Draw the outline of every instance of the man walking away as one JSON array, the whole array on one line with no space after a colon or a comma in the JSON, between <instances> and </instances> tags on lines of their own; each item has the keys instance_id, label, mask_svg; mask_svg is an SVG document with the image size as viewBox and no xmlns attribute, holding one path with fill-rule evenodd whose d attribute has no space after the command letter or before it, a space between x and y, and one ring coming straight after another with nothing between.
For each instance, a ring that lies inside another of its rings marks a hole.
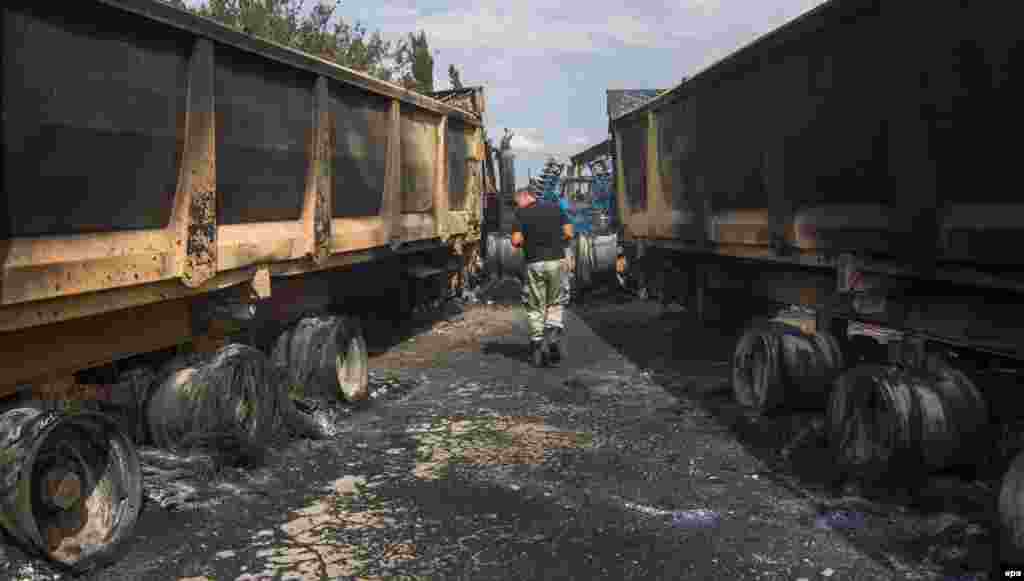
<instances>
[{"instance_id":1,"label":"man walking away","mask_svg":"<svg viewBox=\"0 0 1024 581\"><path fill-rule=\"evenodd\" d=\"M573 226L556 204L539 204L536 197L526 189L516 192L515 201L518 206L511 239L512 245L523 249L525 266L523 280L522 299L526 312L532 351L532 363L540 368L549 362L556 365L566 358L566 345L563 320L563 314L565 301L563 279L565 243L573 238Z\"/></svg>"}]
</instances>

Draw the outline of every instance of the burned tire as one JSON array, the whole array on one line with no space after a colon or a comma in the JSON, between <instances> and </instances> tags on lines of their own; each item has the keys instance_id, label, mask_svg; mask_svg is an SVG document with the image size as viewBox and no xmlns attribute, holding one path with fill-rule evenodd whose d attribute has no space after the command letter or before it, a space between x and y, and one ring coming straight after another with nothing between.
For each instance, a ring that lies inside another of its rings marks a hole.
<instances>
[{"instance_id":1,"label":"burned tire","mask_svg":"<svg viewBox=\"0 0 1024 581\"><path fill-rule=\"evenodd\" d=\"M29 551L75 572L84 572L116 559L135 526L142 503L142 476L136 451L129 438L118 429L115 421L102 414L87 412L70 414L19 407L0 415L0 521L9 534Z\"/></svg>"},{"instance_id":2,"label":"burned tire","mask_svg":"<svg viewBox=\"0 0 1024 581\"><path fill-rule=\"evenodd\" d=\"M306 397L328 400L362 401L369 398L368 351L358 319L346 317L318 317L304 319L280 335L273 350L271 358L275 365L285 370L290 382Z\"/></svg>"},{"instance_id":3,"label":"burned tire","mask_svg":"<svg viewBox=\"0 0 1024 581\"><path fill-rule=\"evenodd\" d=\"M1000 531L998 542L998 552L1002 566L1019 566L1024 565L1024 451L1016 456L1003 478L999 493L998 504Z\"/></svg>"},{"instance_id":4,"label":"burned tire","mask_svg":"<svg viewBox=\"0 0 1024 581\"><path fill-rule=\"evenodd\" d=\"M837 382L828 409L829 440L837 465L844 474L865 482L872 482L904 476L913 477L956 466L973 466L982 460L981 448L988 419L987 407L979 391L963 373L933 358L926 370L909 370L897 365L860 365L842 375Z\"/></svg>"},{"instance_id":5,"label":"burned tire","mask_svg":"<svg viewBox=\"0 0 1024 581\"><path fill-rule=\"evenodd\" d=\"M762 414L783 410L808 409L824 409L827 404L834 379L843 368L843 357L837 341L828 333L821 331L807 335L797 327L776 322L762 322L750 327L738 340L733 357L732 375L735 398L742 405Z\"/></svg>"},{"instance_id":6,"label":"burned tire","mask_svg":"<svg viewBox=\"0 0 1024 581\"><path fill-rule=\"evenodd\" d=\"M261 350L245 345L230 343L211 356L191 355L181 360L174 361L163 370L160 383L147 404L146 415L151 441L158 447L170 450L187 449L199 443L220 439L226 444L232 441L243 448L260 449L283 431L289 417L291 404L281 383L281 377Z\"/></svg>"}]
</instances>

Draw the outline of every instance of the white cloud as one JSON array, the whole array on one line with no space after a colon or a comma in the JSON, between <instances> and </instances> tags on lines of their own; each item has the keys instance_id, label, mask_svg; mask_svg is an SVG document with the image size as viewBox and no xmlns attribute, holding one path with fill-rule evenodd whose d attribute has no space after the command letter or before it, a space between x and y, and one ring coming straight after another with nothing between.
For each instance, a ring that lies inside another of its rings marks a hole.
<instances>
[{"instance_id":1,"label":"white cloud","mask_svg":"<svg viewBox=\"0 0 1024 581\"><path fill-rule=\"evenodd\" d=\"M447 12L415 19L415 28L427 31L432 47L453 49L474 48L509 50L519 53L542 53L546 51L590 52L596 49L590 30L571 21L546 21L535 18L532 10L524 3L512 3L505 5L498 5L483 2Z\"/></svg>"},{"instance_id":2,"label":"white cloud","mask_svg":"<svg viewBox=\"0 0 1024 581\"><path fill-rule=\"evenodd\" d=\"M616 88L667 88L676 85L683 76L690 76L772 29L821 4L823 0L648 0L626 3L616 0L446 0L346 0L339 12L346 19L363 21L370 30L380 30L391 40L417 30L425 30L435 57L435 87L448 88L447 68L454 63L466 85L483 85L486 90L488 134L497 146L506 127L519 127L512 142L522 182L531 168L535 175L548 155L566 158L606 138L605 90Z\"/></svg>"},{"instance_id":3,"label":"white cloud","mask_svg":"<svg viewBox=\"0 0 1024 581\"><path fill-rule=\"evenodd\" d=\"M581 135L576 135L565 141L549 141L545 132L537 128L528 128L511 128L513 135L510 145L518 160L530 166L530 162L539 163L552 156L562 160L578 152L590 145L590 139ZM504 128L493 127L488 129L488 134L497 147L504 133Z\"/></svg>"},{"instance_id":4,"label":"white cloud","mask_svg":"<svg viewBox=\"0 0 1024 581\"><path fill-rule=\"evenodd\" d=\"M656 22L651 22L652 19L629 14L611 15L607 17L607 24L602 33L615 40L628 46L647 47L658 47L663 45L672 35L661 34Z\"/></svg>"},{"instance_id":5,"label":"white cloud","mask_svg":"<svg viewBox=\"0 0 1024 581\"><path fill-rule=\"evenodd\" d=\"M546 148L543 142L521 135L514 135L510 143L512 150L516 152L535 153L542 153Z\"/></svg>"}]
</instances>

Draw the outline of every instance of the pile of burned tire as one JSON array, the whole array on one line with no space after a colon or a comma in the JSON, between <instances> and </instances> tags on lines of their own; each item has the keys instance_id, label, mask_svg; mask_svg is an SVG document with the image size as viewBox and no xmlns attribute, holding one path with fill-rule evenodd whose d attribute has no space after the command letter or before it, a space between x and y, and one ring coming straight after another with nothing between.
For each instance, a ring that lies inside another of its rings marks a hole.
<instances>
[{"instance_id":1,"label":"pile of burned tire","mask_svg":"<svg viewBox=\"0 0 1024 581\"><path fill-rule=\"evenodd\" d=\"M73 572L86 572L114 559L132 531L142 505L143 478L136 446L152 446L184 457L201 454L227 466L261 457L264 450L294 437L323 438L336 434L336 426L320 412L339 402L356 402L370 399L366 345L357 319L345 317L316 316L302 318L282 331L267 350L228 341L204 354L193 352L173 357L158 368L138 367L122 372L114 384L101 386L111 396L73 406L71 400L25 400L0 414L0 524L9 536L31 553Z\"/></svg>"}]
</instances>

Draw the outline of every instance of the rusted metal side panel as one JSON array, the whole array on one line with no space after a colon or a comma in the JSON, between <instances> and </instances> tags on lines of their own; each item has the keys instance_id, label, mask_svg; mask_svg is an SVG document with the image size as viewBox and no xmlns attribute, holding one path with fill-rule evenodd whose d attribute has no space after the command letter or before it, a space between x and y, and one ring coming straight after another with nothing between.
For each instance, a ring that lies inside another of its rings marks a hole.
<instances>
[{"instance_id":1,"label":"rusted metal side panel","mask_svg":"<svg viewBox=\"0 0 1024 581\"><path fill-rule=\"evenodd\" d=\"M436 183L437 165L438 125L442 118L402 105L401 110L401 180L402 212L427 212L431 210Z\"/></svg>"},{"instance_id":2,"label":"rusted metal side panel","mask_svg":"<svg viewBox=\"0 0 1024 581\"><path fill-rule=\"evenodd\" d=\"M379 216L382 208L387 174L389 133L391 129L390 110L392 100L333 83L331 87L336 133L334 200L334 217L339 218Z\"/></svg>"},{"instance_id":3,"label":"rusted metal side panel","mask_svg":"<svg viewBox=\"0 0 1024 581\"><path fill-rule=\"evenodd\" d=\"M312 129L314 76L308 72L286 67L229 47L218 47L216 81L217 141L218 153L219 221L226 224L299 220L304 195L307 164L307 137Z\"/></svg>"},{"instance_id":4,"label":"rusted metal side panel","mask_svg":"<svg viewBox=\"0 0 1024 581\"><path fill-rule=\"evenodd\" d=\"M192 43L191 36L106 7L17 1L4 3L2 11L3 61L3 196L0 200L0 238L50 236L165 228L170 217L185 109L187 65Z\"/></svg>"},{"instance_id":5,"label":"rusted metal side panel","mask_svg":"<svg viewBox=\"0 0 1024 581\"><path fill-rule=\"evenodd\" d=\"M1020 255L1001 250L1024 233L1024 221L1007 220L1001 216L1020 215L1024 205L1004 188L985 185L1013 181L1005 149L990 137L992 127L1021 127L1022 115L1012 101L1021 95L1018 71L1023 60L1017 33L1005 24L1008 7L986 8L973 4L942 3L929 12L930 26L908 44L905 31L920 26L920 11L903 3L833 2L729 57L654 102L613 121L613 127L624 132L650 109L672 108L671 100L698 99L702 107L691 128L672 129L695 140L692 168L693 190L703 189L709 197L708 236L714 242L760 247L757 252L856 252L905 263L926 278L940 260L1007 268L1021 265ZM673 238L686 238L685 229L676 228ZM628 135L624 155L630 157Z\"/></svg>"},{"instance_id":6,"label":"rusted metal side panel","mask_svg":"<svg viewBox=\"0 0 1024 581\"><path fill-rule=\"evenodd\" d=\"M471 164L478 162L471 149L476 140L475 128L470 129L464 124L449 120L447 131L447 163L449 202L449 207L453 210L464 210L466 205L469 181L472 170Z\"/></svg>"},{"instance_id":7,"label":"rusted metal side panel","mask_svg":"<svg viewBox=\"0 0 1024 581\"><path fill-rule=\"evenodd\" d=\"M647 168L648 146L648 120L646 116L620 126L616 132L616 141L619 154L619 171L616 176L620 181L622 199L625 203L620 206L629 233L634 236L649 236L648 192L648 173Z\"/></svg>"},{"instance_id":8,"label":"rusted metal side panel","mask_svg":"<svg viewBox=\"0 0 1024 581\"><path fill-rule=\"evenodd\" d=\"M684 241L689 244L700 245L705 242L706 216L704 210L704 202L697 188L699 166L695 157L696 143L696 98L691 95L685 95L674 101L664 104L655 110L658 123L658 170L660 175L662 194L668 203L667 218L669 223L667 236Z\"/></svg>"}]
</instances>

